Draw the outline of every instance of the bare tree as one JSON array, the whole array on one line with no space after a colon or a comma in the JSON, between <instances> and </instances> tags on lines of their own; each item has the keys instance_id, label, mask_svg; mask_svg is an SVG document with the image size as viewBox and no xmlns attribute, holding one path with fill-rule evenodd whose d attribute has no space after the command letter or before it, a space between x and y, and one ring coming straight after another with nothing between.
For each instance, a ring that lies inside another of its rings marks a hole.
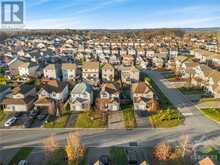
<instances>
[{"instance_id":1,"label":"bare tree","mask_svg":"<svg viewBox=\"0 0 220 165\"><path fill-rule=\"evenodd\" d=\"M172 149L170 145L166 143L161 143L159 144L154 148L153 153L154 157L158 160L168 160L170 156L171 152Z\"/></svg>"},{"instance_id":2,"label":"bare tree","mask_svg":"<svg viewBox=\"0 0 220 165\"><path fill-rule=\"evenodd\" d=\"M76 161L81 157L83 156L85 149L83 145L81 144L80 139L80 135L77 131L76 133L71 133L67 136L66 141L67 139L67 143L65 147L65 150L69 161Z\"/></svg>"},{"instance_id":3,"label":"bare tree","mask_svg":"<svg viewBox=\"0 0 220 165\"><path fill-rule=\"evenodd\" d=\"M45 151L46 156L48 157L51 153L55 151L58 146L58 144L53 135L50 136L43 140L43 144Z\"/></svg>"}]
</instances>

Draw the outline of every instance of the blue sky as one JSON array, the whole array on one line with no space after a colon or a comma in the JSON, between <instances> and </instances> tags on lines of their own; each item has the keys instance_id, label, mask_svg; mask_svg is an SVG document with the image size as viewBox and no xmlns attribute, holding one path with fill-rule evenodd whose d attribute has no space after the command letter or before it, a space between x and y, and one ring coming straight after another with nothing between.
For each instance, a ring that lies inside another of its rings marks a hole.
<instances>
[{"instance_id":1,"label":"blue sky","mask_svg":"<svg viewBox=\"0 0 220 165\"><path fill-rule=\"evenodd\" d=\"M178 27L220 27L220 0L148 0L25 0L26 12L26 19L25 23L27 28L63 28L86 29L124 29L147 28Z\"/></svg>"}]
</instances>

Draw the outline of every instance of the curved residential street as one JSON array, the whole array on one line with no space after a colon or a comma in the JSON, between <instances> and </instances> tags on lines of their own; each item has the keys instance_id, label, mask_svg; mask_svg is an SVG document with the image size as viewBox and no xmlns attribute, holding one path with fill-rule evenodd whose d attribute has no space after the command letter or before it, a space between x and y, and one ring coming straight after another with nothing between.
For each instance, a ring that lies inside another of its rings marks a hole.
<instances>
[{"instance_id":1,"label":"curved residential street","mask_svg":"<svg viewBox=\"0 0 220 165\"><path fill-rule=\"evenodd\" d=\"M141 128L126 130L128 129L83 129L79 130L81 134L82 139L82 143L88 146L104 147L108 146L119 145L126 145L132 141L136 141L140 144L146 146L151 146L163 140L174 141L178 141L182 136L189 135L190 139L195 143L210 144L220 145L220 128L218 124L204 117L190 101L183 96L180 92L173 88L168 81L163 79L163 77L160 73L152 71L147 71L148 74L155 82L163 92L168 97L175 107L182 113L192 113L192 115L186 117L184 124L176 128L168 129L145 129ZM66 136L69 132L76 131L76 129L23 129L13 130L9 129L1 130L0 137L0 150L2 151L8 149L19 148L17 147L27 146L40 147L42 144L42 140L50 135L54 135L59 142L60 145L64 145L65 140Z\"/></svg>"}]
</instances>

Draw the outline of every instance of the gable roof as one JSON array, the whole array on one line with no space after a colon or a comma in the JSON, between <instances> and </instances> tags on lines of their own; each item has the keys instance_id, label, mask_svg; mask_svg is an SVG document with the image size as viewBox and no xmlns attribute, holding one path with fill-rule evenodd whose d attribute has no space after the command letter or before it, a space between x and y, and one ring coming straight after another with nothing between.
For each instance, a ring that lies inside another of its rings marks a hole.
<instances>
[{"instance_id":1,"label":"gable roof","mask_svg":"<svg viewBox=\"0 0 220 165\"><path fill-rule=\"evenodd\" d=\"M143 82L138 82L140 83L136 83L132 84L132 92L135 93L147 93L151 91L151 90L147 84Z\"/></svg>"},{"instance_id":2,"label":"gable roof","mask_svg":"<svg viewBox=\"0 0 220 165\"><path fill-rule=\"evenodd\" d=\"M206 157L206 158L200 161L199 160L199 165L215 165L213 161L208 157Z\"/></svg>"},{"instance_id":3,"label":"gable roof","mask_svg":"<svg viewBox=\"0 0 220 165\"><path fill-rule=\"evenodd\" d=\"M63 64L62 65L62 69L68 69L75 70L76 68L76 64L65 63Z\"/></svg>"},{"instance_id":4,"label":"gable roof","mask_svg":"<svg viewBox=\"0 0 220 165\"><path fill-rule=\"evenodd\" d=\"M14 88L13 90L12 88L12 94L15 95L19 93L24 94L25 94L34 88L36 88L32 85L27 84L23 84L19 86Z\"/></svg>"},{"instance_id":5,"label":"gable roof","mask_svg":"<svg viewBox=\"0 0 220 165\"><path fill-rule=\"evenodd\" d=\"M76 84L72 91L71 90L71 94L77 94L87 92L91 93L92 92L92 88L91 85L88 84L84 82Z\"/></svg>"},{"instance_id":6,"label":"gable roof","mask_svg":"<svg viewBox=\"0 0 220 165\"><path fill-rule=\"evenodd\" d=\"M83 64L82 68L85 69L99 69L99 63L97 62L92 62L91 61L87 62L83 63Z\"/></svg>"},{"instance_id":7,"label":"gable roof","mask_svg":"<svg viewBox=\"0 0 220 165\"><path fill-rule=\"evenodd\" d=\"M42 87L43 89L49 93L55 92L58 93L62 92L63 90L67 85L67 83L56 80L49 80L45 81Z\"/></svg>"}]
</instances>

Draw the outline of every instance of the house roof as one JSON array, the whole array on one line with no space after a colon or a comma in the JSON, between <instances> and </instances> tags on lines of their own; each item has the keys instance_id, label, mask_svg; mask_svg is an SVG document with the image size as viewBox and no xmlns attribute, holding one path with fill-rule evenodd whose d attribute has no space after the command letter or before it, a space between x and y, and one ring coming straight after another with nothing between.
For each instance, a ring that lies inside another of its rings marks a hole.
<instances>
[{"instance_id":1,"label":"house roof","mask_svg":"<svg viewBox=\"0 0 220 165\"><path fill-rule=\"evenodd\" d=\"M4 92L4 91L9 89L11 87L4 85L0 85L0 93Z\"/></svg>"},{"instance_id":2,"label":"house roof","mask_svg":"<svg viewBox=\"0 0 220 165\"><path fill-rule=\"evenodd\" d=\"M102 85L102 88L103 90L108 92L109 93L115 93L119 91L119 89L112 83L106 83Z\"/></svg>"},{"instance_id":3,"label":"house roof","mask_svg":"<svg viewBox=\"0 0 220 165\"><path fill-rule=\"evenodd\" d=\"M83 64L82 68L85 69L99 69L99 63L97 62L92 62L91 61L87 62L83 63Z\"/></svg>"},{"instance_id":4,"label":"house roof","mask_svg":"<svg viewBox=\"0 0 220 165\"><path fill-rule=\"evenodd\" d=\"M5 98L1 103L1 104L8 105L13 105L11 104L20 105L25 105L29 103L29 102L34 100L36 98L32 96L28 96L30 97L27 97L23 99L19 99L9 98Z\"/></svg>"},{"instance_id":5,"label":"house roof","mask_svg":"<svg viewBox=\"0 0 220 165\"><path fill-rule=\"evenodd\" d=\"M136 83L132 84L132 92L135 93L146 93L151 92L151 90L146 83L142 82L138 82L140 83Z\"/></svg>"},{"instance_id":6,"label":"house roof","mask_svg":"<svg viewBox=\"0 0 220 165\"><path fill-rule=\"evenodd\" d=\"M41 87L49 93L55 92L58 93L62 92L63 90L67 85L67 83L56 80L47 80L49 81L45 81L43 86Z\"/></svg>"},{"instance_id":7,"label":"house roof","mask_svg":"<svg viewBox=\"0 0 220 165\"><path fill-rule=\"evenodd\" d=\"M25 94L34 88L36 88L32 85L27 84L23 84L19 86L14 88L13 90L12 88L12 94L14 95L19 93L24 94Z\"/></svg>"},{"instance_id":8,"label":"house roof","mask_svg":"<svg viewBox=\"0 0 220 165\"><path fill-rule=\"evenodd\" d=\"M75 70L76 68L76 64L65 63L63 64L62 65L62 69L68 69Z\"/></svg>"},{"instance_id":9,"label":"house roof","mask_svg":"<svg viewBox=\"0 0 220 165\"><path fill-rule=\"evenodd\" d=\"M48 65L43 69L55 70L55 64L50 64Z\"/></svg>"},{"instance_id":10,"label":"house roof","mask_svg":"<svg viewBox=\"0 0 220 165\"><path fill-rule=\"evenodd\" d=\"M105 70L109 69L113 69L113 66L110 64L108 63L104 65L103 68L103 69L107 69Z\"/></svg>"},{"instance_id":11,"label":"house roof","mask_svg":"<svg viewBox=\"0 0 220 165\"><path fill-rule=\"evenodd\" d=\"M84 82L76 84L71 93L73 94L77 94L87 92L91 93L92 92L92 88L91 85L88 84Z\"/></svg>"},{"instance_id":12,"label":"house roof","mask_svg":"<svg viewBox=\"0 0 220 165\"><path fill-rule=\"evenodd\" d=\"M206 158L200 161L199 160L199 165L215 165L213 161L208 157L206 157Z\"/></svg>"}]
</instances>

